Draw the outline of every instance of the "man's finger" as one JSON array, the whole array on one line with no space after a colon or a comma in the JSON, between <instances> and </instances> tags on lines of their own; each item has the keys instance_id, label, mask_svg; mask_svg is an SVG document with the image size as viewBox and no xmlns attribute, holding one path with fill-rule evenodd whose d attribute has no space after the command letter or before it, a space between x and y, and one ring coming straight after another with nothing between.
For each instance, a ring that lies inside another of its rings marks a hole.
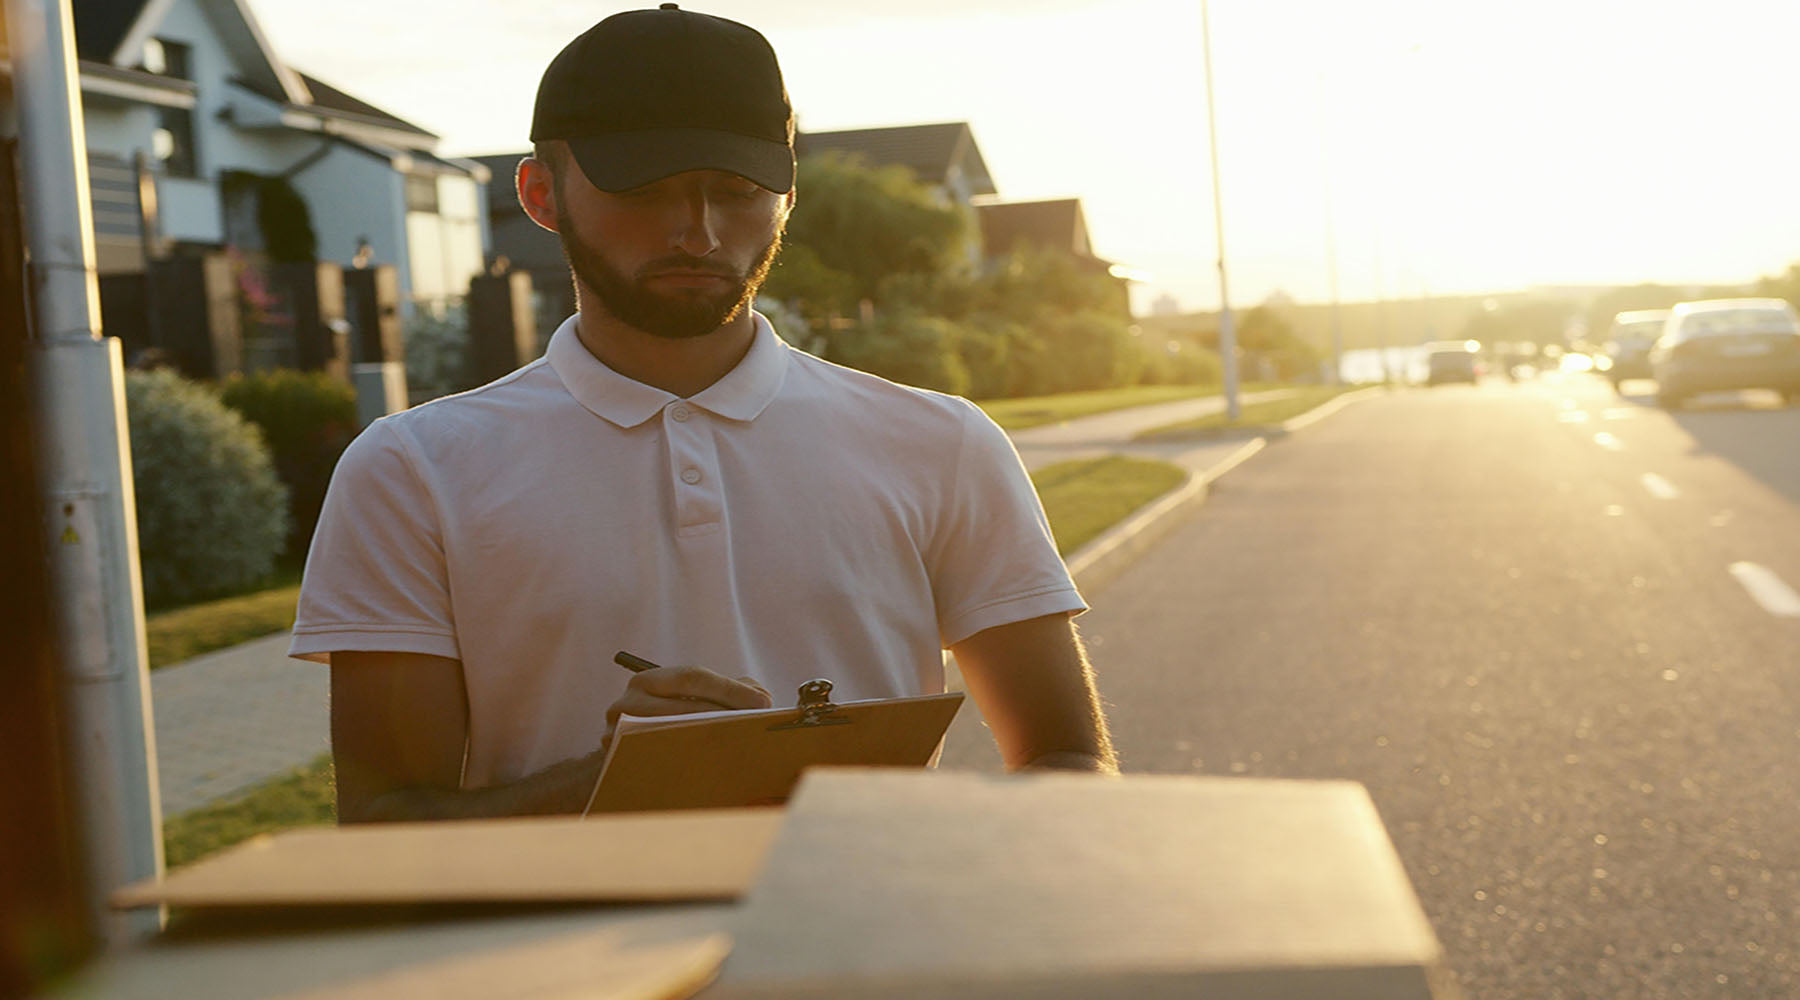
<instances>
[{"instance_id":1,"label":"man's finger","mask_svg":"<svg viewBox=\"0 0 1800 1000\"><path fill-rule=\"evenodd\" d=\"M635 674L628 686L645 694L665 699L687 699L709 702L720 709L753 709L770 707L772 703L769 693L758 685L735 679L698 667L664 667Z\"/></svg>"}]
</instances>

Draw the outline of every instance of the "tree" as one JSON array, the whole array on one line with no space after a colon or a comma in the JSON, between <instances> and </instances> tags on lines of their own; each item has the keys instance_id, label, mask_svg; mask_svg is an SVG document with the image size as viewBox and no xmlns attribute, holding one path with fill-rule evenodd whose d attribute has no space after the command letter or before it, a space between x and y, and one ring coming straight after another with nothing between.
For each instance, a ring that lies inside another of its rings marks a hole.
<instances>
[{"instance_id":1,"label":"tree","mask_svg":"<svg viewBox=\"0 0 1800 1000\"><path fill-rule=\"evenodd\" d=\"M1759 296L1775 297L1785 299L1800 309L1800 263L1795 263L1789 267L1784 274L1760 279L1755 289Z\"/></svg>"},{"instance_id":2,"label":"tree","mask_svg":"<svg viewBox=\"0 0 1800 1000\"><path fill-rule=\"evenodd\" d=\"M861 299L879 301L882 283L904 275L931 275L951 271L968 258L969 224L963 213L917 180L910 170L900 167L871 167L859 160L829 153L803 159L798 166L797 202L789 220L783 253L766 286L772 298L801 301L808 317L855 315Z\"/></svg>"},{"instance_id":3,"label":"tree","mask_svg":"<svg viewBox=\"0 0 1800 1000\"><path fill-rule=\"evenodd\" d=\"M1532 298L1500 304L1492 304L1471 314L1456 339L1472 339L1486 345L1527 342L1539 345L1563 345L1565 338L1564 334L1573 315L1572 305L1564 301L1541 298ZM1610 325L1612 315L1609 311L1606 315L1606 325Z\"/></svg>"},{"instance_id":4,"label":"tree","mask_svg":"<svg viewBox=\"0 0 1800 1000\"><path fill-rule=\"evenodd\" d=\"M1321 362L1319 351L1301 338L1281 312L1283 303L1277 299L1255 307L1246 314L1236 332L1237 347L1253 372L1259 370L1282 381L1316 376Z\"/></svg>"}]
</instances>

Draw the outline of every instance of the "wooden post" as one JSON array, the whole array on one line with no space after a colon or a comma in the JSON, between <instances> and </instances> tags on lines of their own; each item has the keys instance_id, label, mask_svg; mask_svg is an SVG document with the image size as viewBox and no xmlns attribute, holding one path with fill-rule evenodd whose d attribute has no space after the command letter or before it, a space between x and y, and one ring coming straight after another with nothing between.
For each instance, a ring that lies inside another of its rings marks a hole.
<instances>
[{"instance_id":1,"label":"wooden post","mask_svg":"<svg viewBox=\"0 0 1800 1000\"><path fill-rule=\"evenodd\" d=\"M467 304L469 331L469 374L473 382L480 384L502 377L536 357L537 341L530 274L522 270L502 275L479 275L471 280Z\"/></svg>"}]
</instances>

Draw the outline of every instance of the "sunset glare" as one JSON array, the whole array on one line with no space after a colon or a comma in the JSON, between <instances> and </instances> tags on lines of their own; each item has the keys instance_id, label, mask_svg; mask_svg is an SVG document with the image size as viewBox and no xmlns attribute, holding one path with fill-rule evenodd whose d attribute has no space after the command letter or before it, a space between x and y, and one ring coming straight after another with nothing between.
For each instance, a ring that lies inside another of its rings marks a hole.
<instances>
[{"instance_id":1,"label":"sunset glare","mask_svg":"<svg viewBox=\"0 0 1800 1000\"><path fill-rule=\"evenodd\" d=\"M1530 0L1504 5L1218 0L1211 8L1225 223L1234 301L1257 302L1278 289L1306 302L1329 295L1328 229L1335 225L1339 279L1346 300L1521 289L1531 284L1746 283L1800 259L1800 197L1790 180L1799 145L1783 110L1800 87L1791 41L1800 35L1800 6L1768 0L1730 0L1702 5ZM1004 199L1081 197L1097 253L1153 278L1136 289L1139 308L1167 293L1191 310L1217 304L1199 3L1168 0L982 0L824 6L792 0L719 0L694 7L761 27L781 53L802 130L968 120ZM443 136L443 152L466 155L523 149L533 89L544 63L575 30L627 5L562 2L521 7L490 0L248 0L275 47L294 65Z\"/></svg>"}]
</instances>

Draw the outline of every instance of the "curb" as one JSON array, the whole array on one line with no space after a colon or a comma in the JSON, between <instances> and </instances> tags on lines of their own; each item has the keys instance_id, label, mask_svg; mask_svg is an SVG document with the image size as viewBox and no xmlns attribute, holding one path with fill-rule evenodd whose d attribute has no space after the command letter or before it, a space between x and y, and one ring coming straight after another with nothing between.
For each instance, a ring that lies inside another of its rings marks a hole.
<instances>
[{"instance_id":1,"label":"curb","mask_svg":"<svg viewBox=\"0 0 1800 1000\"><path fill-rule=\"evenodd\" d=\"M1088 543L1066 560L1067 567L1079 590L1095 589L1109 582L1140 556L1155 542L1200 508L1207 497L1211 484L1264 449L1268 443L1267 438L1259 436L1250 440L1222 461L1202 472L1190 472L1182 483Z\"/></svg>"},{"instance_id":2,"label":"curb","mask_svg":"<svg viewBox=\"0 0 1800 1000\"><path fill-rule=\"evenodd\" d=\"M1079 549L1065 561L1077 587L1085 593L1111 581L1155 543L1201 507L1207 497L1212 484L1266 448L1272 442L1315 423L1356 402L1387 393L1387 387L1377 386L1340 395L1313 409L1288 420L1269 432L1251 439L1227 457L1204 471L1191 473L1184 482Z\"/></svg>"}]
</instances>

